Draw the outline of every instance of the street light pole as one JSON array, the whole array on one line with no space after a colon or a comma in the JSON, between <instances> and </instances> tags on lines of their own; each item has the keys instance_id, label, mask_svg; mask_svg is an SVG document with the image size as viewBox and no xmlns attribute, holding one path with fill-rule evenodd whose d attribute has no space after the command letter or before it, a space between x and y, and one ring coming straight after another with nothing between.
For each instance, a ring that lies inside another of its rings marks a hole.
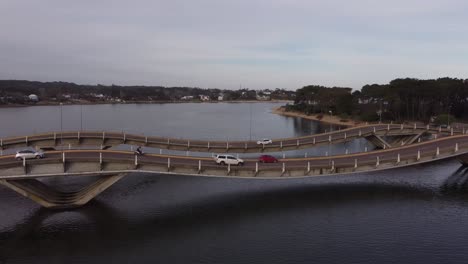
<instances>
[{"instance_id":1,"label":"street light pole","mask_svg":"<svg viewBox=\"0 0 468 264\"><path fill-rule=\"evenodd\" d=\"M331 133L332 131L332 123L330 122L329 125L329 129ZM329 112L332 118L333 115L333 112L330 110Z\"/></svg>"},{"instance_id":2,"label":"street light pole","mask_svg":"<svg viewBox=\"0 0 468 264\"><path fill-rule=\"evenodd\" d=\"M447 122L447 128L450 128L450 106L448 106Z\"/></svg>"},{"instance_id":3,"label":"street light pole","mask_svg":"<svg viewBox=\"0 0 468 264\"><path fill-rule=\"evenodd\" d=\"M62 108L63 104L61 101L60 106L60 143L63 150L63 115Z\"/></svg>"},{"instance_id":4,"label":"street light pole","mask_svg":"<svg viewBox=\"0 0 468 264\"><path fill-rule=\"evenodd\" d=\"M80 131L84 130L83 129L83 118L82 107L82 103L80 106Z\"/></svg>"},{"instance_id":5,"label":"street light pole","mask_svg":"<svg viewBox=\"0 0 468 264\"><path fill-rule=\"evenodd\" d=\"M249 139L251 142L252 138L252 103L250 103L250 134Z\"/></svg>"}]
</instances>

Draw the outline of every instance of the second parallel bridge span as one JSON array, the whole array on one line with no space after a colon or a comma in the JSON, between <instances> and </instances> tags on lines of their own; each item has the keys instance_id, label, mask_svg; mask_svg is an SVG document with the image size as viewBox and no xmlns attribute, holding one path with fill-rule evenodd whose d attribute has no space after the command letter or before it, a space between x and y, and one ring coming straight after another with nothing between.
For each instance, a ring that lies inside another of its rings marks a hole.
<instances>
[{"instance_id":1,"label":"second parallel bridge span","mask_svg":"<svg viewBox=\"0 0 468 264\"><path fill-rule=\"evenodd\" d=\"M260 145L253 141L222 141L216 140L212 141L170 138L129 134L123 132L89 131L63 132L55 132L18 137L0 138L0 149L7 149L31 146L45 149L71 145L76 146L94 145L104 148L124 144L139 145L164 149L188 151L232 153L247 153L274 152L308 148L318 146L345 142L359 138L366 138L378 147L383 148L406 145L412 143L425 133L438 134L454 135L465 134L465 129L458 130L437 128L427 126L388 124L376 124L350 128L332 132L292 138L273 139L273 143L266 145ZM383 137L395 137L399 138L393 142L386 142Z\"/></svg>"}]
</instances>

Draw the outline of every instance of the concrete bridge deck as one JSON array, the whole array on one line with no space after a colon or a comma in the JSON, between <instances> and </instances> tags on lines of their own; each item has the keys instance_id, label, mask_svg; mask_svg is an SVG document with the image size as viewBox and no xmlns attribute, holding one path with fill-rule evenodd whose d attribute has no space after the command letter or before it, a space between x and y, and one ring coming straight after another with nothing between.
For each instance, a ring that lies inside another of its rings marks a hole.
<instances>
[{"instance_id":1,"label":"concrete bridge deck","mask_svg":"<svg viewBox=\"0 0 468 264\"><path fill-rule=\"evenodd\" d=\"M218 165L210 158L191 157L149 154L142 156L135 156L132 152L105 150L72 150L47 152L46 159L16 161L12 155L0 157L0 183L26 196L47 207L68 207L82 205L117 181L127 173L134 172L144 172L206 176L282 179L294 177L305 177L388 169L455 157L461 157L465 159L468 152L468 135L457 135L401 147L364 153L335 156L307 158L280 159L278 163L262 164L254 160L247 159L244 166L228 166ZM40 177L63 176L72 176L74 175L100 175L106 179L73 193L61 193L45 187L37 181Z\"/></svg>"},{"instance_id":2,"label":"concrete bridge deck","mask_svg":"<svg viewBox=\"0 0 468 264\"><path fill-rule=\"evenodd\" d=\"M425 133L433 134L435 138L441 135L458 135L466 133L465 129L445 129L420 125L376 124L350 128L332 132L299 137L274 139L272 144L264 145L259 145L254 141L210 141L159 137L128 134L123 132L91 131L55 132L27 136L3 138L0 139L0 150L24 147L28 146L47 149L56 148L60 146L101 146L102 149L123 144L137 145L165 149L187 151L235 153L248 153L275 152L308 148L345 142L360 138L366 138L378 147L387 148L410 144L414 142ZM387 141L383 138L395 137L399 140Z\"/></svg>"}]
</instances>

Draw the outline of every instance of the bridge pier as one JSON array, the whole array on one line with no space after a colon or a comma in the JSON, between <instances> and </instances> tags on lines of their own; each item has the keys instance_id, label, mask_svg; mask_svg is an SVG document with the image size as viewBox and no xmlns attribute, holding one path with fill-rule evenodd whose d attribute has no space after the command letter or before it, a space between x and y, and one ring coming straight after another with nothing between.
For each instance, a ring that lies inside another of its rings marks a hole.
<instances>
[{"instance_id":1,"label":"bridge pier","mask_svg":"<svg viewBox=\"0 0 468 264\"><path fill-rule=\"evenodd\" d=\"M75 208L84 205L125 176L125 173L115 175L101 176L94 182L77 191L60 191L53 188L36 179L0 179L0 184L30 199L44 207L53 209L68 208Z\"/></svg>"}]
</instances>

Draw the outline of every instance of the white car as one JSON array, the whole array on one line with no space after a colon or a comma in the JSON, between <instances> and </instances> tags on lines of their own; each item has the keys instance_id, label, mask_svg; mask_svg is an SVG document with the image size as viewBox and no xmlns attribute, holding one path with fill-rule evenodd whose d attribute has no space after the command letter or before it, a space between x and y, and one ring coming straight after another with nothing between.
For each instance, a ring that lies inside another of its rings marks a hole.
<instances>
[{"instance_id":1,"label":"white car","mask_svg":"<svg viewBox=\"0 0 468 264\"><path fill-rule=\"evenodd\" d=\"M242 166L244 163L244 161L231 155L216 155L214 158L215 162L218 164L225 165L229 164L234 165L238 165Z\"/></svg>"},{"instance_id":2,"label":"white car","mask_svg":"<svg viewBox=\"0 0 468 264\"><path fill-rule=\"evenodd\" d=\"M265 145L272 144L272 140L270 139L264 138L264 139L257 141L258 146L259 145L262 144L260 145Z\"/></svg>"},{"instance_id":3,"label":"white car","mask_svg":"<svg viewBox=\"0 0 468 264\"><path fill-rule=\"evenodd\" d=\"M19 160L26 159L32 159L36 158L37 159L44 158L45 156L46 155L42 152L30 150L20 150L22 151L18 151L15 156L15 159Z\"/></svg>"}]
</instances>

